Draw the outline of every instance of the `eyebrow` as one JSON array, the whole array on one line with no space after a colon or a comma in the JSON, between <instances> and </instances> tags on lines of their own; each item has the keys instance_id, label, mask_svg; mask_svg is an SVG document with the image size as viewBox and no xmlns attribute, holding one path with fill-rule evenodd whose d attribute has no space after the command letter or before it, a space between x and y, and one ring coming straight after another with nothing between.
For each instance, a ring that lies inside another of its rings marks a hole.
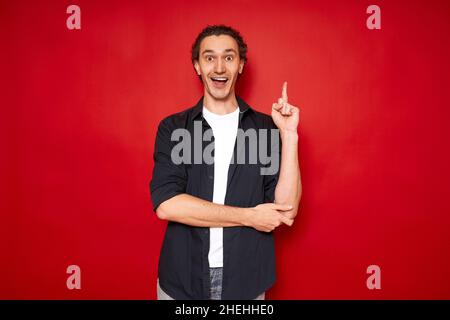
<instances>
[{"instance_id":1,"label":"eyebrow","mask_svg":"<svg viewBox=\"0 0 450 320\"><path fill-rule=\"evenodd\" d=\"M214 51L210 49L207 49L203 51L202 54L203 56L206 53L214 53ZM237 54L236 50L232 49L225 49L225 53L233 52L233 53Z\"/></svg>"}]
</instances>

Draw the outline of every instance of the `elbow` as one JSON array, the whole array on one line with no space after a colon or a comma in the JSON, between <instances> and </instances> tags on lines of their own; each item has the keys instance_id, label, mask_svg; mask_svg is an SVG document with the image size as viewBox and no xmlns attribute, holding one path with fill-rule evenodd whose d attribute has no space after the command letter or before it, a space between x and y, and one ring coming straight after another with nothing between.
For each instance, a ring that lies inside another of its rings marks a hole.
<instances>
[{"instance_id":1,"label":"elbow","mask_svg":"<svg viewBox=\"0 0 450 320\"><path fill-rule=\"evenodd\" d=\"M292 210L290 211L291 215L293 218L297 217L297 216L299 212L299 202L297 202L294 206Z\"/></svg>"},{"instance_id":2,"label":"elbow","mask_svg":"<svg viewBox=\"0 0 450 320\"><path fill-rule=\"evenodd\" d=\"M162 220L169 220L168 214L166 210L165 210L163 205L161 204L156 210L157 217Z\"/></svg>"},{"instance_id":3,"label":"elbow","mask_svg":"<svg viewBox=\"0 0 450 320\"><path fill-rule=\"evenodd\" d=\"M179 207L174 199L176 197L163 201L156 209L156 213L159 219L164 220L173 221L177 221L179 220L179 216L178 211L179 211Z\"/></svg>"}]
</instances>

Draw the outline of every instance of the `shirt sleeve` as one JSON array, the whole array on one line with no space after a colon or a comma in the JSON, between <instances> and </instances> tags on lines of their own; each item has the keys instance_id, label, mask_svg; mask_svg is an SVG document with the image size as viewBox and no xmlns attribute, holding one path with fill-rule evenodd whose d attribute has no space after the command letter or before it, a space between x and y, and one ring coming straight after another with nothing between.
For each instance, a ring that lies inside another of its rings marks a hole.
<instances>
[{"instance_id":1,"label":"shirt sleeve","mask_svg":"<svg viewBox=\"0 0 450 320\"><path fill-rule=\"evenodd\" d=\"M264 203L273 203L275 199L275 191L278 181L280 172L281 160L281 147L282 149L280 134L279 136L279 131L277 127L270 117L268 128L269 128L268 133L268 143L270 147L269 151L272 157L272 152L278 152L278 168L274 174L270 175L264 175ZM276 139L272 139L271 129L276 129L277 131Z\"/></svg>"},{"instance_id":2,"label":"shirt sleeve","mask_svg":"<svg viewBox=\"0 0 450 320\"><path fill-rule=\"evenodd\" d=\"M151 198L154 212L155 212L161 203L179 194L185 193L187 182L187 176L184 164L177 165L172 162L171 153L173 142L171 138L172 131L166 121L162 120L159 125L155 141L154 156L154 165L150 187Z\"/></svg>"}]
</instances>

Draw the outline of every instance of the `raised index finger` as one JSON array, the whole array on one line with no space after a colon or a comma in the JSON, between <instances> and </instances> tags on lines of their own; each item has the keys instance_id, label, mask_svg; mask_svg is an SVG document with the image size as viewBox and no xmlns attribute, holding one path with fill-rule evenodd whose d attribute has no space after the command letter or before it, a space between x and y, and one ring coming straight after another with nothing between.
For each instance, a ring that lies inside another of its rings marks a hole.
<instances>
[{"instance_id":1,"label":"raised index finger","mask_svg":"<svg viewBox=\"0 0 450 320\"><path fill-rule=\"evenodd\" d=\"M283 101L287 103L288 102L287 89L287 84L286 80L283 84L282 91L282 99L285 100Z\"/></svg>"}]
</instances>

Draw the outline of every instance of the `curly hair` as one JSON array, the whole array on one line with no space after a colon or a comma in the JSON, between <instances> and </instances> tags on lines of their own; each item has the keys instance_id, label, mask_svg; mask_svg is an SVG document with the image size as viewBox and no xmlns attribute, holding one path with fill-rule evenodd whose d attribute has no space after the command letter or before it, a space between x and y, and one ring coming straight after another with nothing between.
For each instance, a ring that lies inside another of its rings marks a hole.
<instances>
[{"instance_id":1,"label":"curly hair","mask_svg":"<svg viewBox=\"0 0 450 320\"><path fill-rule=\"evenodd\" d=\"M191 60L193 64L199 59L200 47L201 41L206 37L214 35L218 36L221 35L228 35L235 39L238 45L239 49L239 58L245 62L247 61L247 45L243 39L239 32L231 27L221 24L219 25L209 25L202 30L198 35L195 41L192 46L191 55Z\"/></svg>"}]
</instances>

